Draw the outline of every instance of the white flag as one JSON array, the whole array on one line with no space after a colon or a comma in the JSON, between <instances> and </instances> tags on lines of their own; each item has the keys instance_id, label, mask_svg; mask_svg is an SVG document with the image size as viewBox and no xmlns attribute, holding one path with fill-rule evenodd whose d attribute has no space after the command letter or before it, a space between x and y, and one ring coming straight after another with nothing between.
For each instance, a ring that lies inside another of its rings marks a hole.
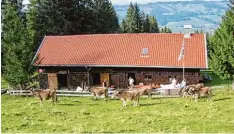
<instances>
[{"instance_id":1,"label":"white flag","mask_svg":"<svg viewBox=\"0 0 234 134\"><path fill-rule=\"evenodd\" d=\"M180 53L179 58L178 56L178 61L179 61L184 58L184 40L182 46Z\"/></svg>"}]
</instances>

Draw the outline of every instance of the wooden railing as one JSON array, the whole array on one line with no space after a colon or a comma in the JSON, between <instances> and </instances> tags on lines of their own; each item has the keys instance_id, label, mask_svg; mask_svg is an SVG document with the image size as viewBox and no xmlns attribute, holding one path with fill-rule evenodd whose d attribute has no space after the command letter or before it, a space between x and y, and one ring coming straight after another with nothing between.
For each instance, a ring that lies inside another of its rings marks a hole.
<instances>
[{"instance_id":1,"label":"wooden railing","mask_svg":"<svg viewBox=\"0 0 234 134\"><path fill-rule=\"evenodd\" d=\"M90 92L86 91L77 91L61 90L57 90L56 93L59 96L78 96L76 97L81 96L92 96L92 94ZM30 96L30 91L28 90L9 90L8 89L7 94L11 95L22 96ZM170 93L172 91L168 90L168 91L166 90L167 91L157 90L153 90L152 95L158 95L162 96L166 95L170 95ZM110 91L109 89L108 94L110 97L114 92L115 91ZM169 92L169 94L167 94L168 92Z\"/></svg>"}]
</instances>

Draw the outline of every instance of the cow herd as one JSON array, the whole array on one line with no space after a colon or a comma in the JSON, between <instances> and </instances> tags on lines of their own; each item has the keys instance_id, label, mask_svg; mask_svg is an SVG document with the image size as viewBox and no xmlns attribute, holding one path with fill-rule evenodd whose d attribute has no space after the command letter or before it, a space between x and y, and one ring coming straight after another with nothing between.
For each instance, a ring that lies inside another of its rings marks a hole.
<instances>
[{"instance_id":1,"label":"cow herd","mask_svg":"<svg viewBox=\"0 0 234 134\"><path fill-rule=\"evenodd\" d=\"M160 84L152 84L150 85L142 85L132 86L125 89L114 89L113 93L110 98L119 98L122 102L122 106L126 106L128 101L129 101L133 102L133 106L139 106L139 104L140 96L147 95L148 95L148 98L151 98L153 89L161 88ZM212 94L212 88L210 87L204 87L204 86L203 82L195 85L189 85L185 87L180 89L181 90L177 93L180 95L184 98L190 97L190 99L194 98L196 103L198 100L199 96L207 96L208 99L211 100ZM30 95L34 96L40 100L40 104L42 105L44 100L52 99L53 103L57 102L56 90L54 89L47 89L45 90L30 90ZM109 92L108 91L109 87L96 87L92 86L94 87L87 87L86 90L93 94L95 100L97 97L104 96L105 100L106 101L107 101Z\"/></svg>"}]
</instances>

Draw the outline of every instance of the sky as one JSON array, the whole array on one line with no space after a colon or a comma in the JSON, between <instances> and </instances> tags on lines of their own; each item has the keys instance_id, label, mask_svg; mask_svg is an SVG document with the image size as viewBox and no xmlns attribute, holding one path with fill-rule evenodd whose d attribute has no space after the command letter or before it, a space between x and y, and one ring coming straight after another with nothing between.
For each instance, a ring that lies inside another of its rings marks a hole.
<instances>
[{"instance_id":1,"label":"sky","mask_svg":"<svg viewBox=\"0 0 234 134\"><path fill-rule=\"evenodd\" d=\"M118 5L127 5L131 2L135 3L136 2L139 4L143 4L156 2L160 2L173 1L193 1L191 0L109 0L113 3L111 4ZM28 4L29 2L29 0L24 0L23 3ZM206 1L219 1L217 0L203 0Z\"/></svg>"}]
</instances>

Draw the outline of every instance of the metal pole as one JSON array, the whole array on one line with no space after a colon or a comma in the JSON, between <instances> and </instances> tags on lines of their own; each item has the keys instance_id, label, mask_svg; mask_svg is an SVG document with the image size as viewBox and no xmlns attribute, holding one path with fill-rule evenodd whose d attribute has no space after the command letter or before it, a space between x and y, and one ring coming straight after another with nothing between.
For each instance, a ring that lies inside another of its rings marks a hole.
<instances>
[{"instance_id":1,"label":"metal pole","mask_svg":"<svg viewBox=\"0 0 234 134\"><path fill-rule=\"evenodd\" d=\"M185 71L185 46L184 37L183 40L184 49L183 60L183 81L185 79L184 75Z\"/></svg>"},{"instance_id":2,"label":"metal pole","mask_svg":"<svg viewBox=\"0 0 234 134\"><path fill-rule=\"evenodd\" d=\"M89 69L86 65L85 67L87 71L87 80L88 78L87 82L88 88L90 84L89 77L90 77L89 72L91 70L91 66Z\"/></svg>"},{"instance_id":3,"label":"metal pole","mask_svg":"<svg viewBox=\"0 0 234 134\"><path fill-rule=\"evenodd\" d=\"M184 64L184 58L183 61L183 81L185 79L184 75L185 71Z\"/></svg>"}]
</instances>

